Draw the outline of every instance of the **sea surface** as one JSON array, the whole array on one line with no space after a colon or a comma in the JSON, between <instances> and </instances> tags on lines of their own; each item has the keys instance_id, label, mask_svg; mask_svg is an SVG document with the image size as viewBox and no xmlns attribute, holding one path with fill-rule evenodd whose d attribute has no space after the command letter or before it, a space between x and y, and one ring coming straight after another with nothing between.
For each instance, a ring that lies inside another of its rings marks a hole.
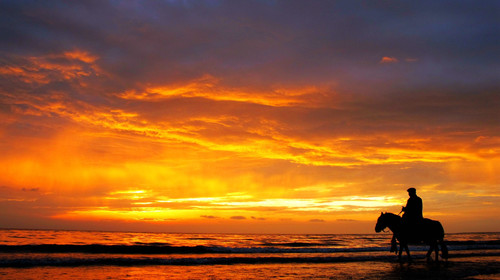
<instances>
[{"instance_id":1,"label":"sea surface","mask_svg":"<svg viewBox=\"0 0 500 280\"><path fill-rule=\"evenodd\" d=\"M286 234L194 234L118 232L2 229L0 233L0 279L229 279L500 279L500 233L469 233L447 234L445 238L450 254L448 261L427 262L424 255L429 247L421 245L409 246L414 260L409 264L404 253L403 263L399 262L395 254L390 252L391 233L371 234L330 234L322 235L306 234L302 235Z\"/></svg>"}]
</instances>

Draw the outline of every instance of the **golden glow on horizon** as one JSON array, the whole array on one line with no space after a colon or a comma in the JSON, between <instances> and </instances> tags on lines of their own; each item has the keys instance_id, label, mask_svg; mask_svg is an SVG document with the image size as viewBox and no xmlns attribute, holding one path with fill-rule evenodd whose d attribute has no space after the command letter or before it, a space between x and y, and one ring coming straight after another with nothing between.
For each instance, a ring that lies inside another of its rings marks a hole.
<instances>
[{"instance_id":1,"label":"golden glow on horizon","mask_svg":"<svg viewBox=\"0 0 500 280\"><path fill-rule=\"evenodd\" d=\"M155 221L185 219L201 219L207 211L213 214L211 219L232 219L235 213L247 215L248 219L256 215L264 215L276 219L276 212L281 213L281 217L293 215L300 220L309 220L317 216L345 210L345 208L353 208L357 211L372 211L381 207L388 207L399 205L404 201L389 197L357 197L359 196L337 198L333 201L328 202L329 198L314 199L275 199L253 200L249 195L236 196L231 195L224 197L167 199L154 202L133 202L131 210L112 209L107 207L95 209L72 211L54 216L55 218L72 219L80 219L151 220ZM166 207L158 207L163 203L186 203L186 209L173 209ZM134 194L134 191L117 192L123 194L127 193ZM136 201L137 197L132 195L128 199ZM246 220L247 216L235 216Z\"/></svg>"}]
</instances>

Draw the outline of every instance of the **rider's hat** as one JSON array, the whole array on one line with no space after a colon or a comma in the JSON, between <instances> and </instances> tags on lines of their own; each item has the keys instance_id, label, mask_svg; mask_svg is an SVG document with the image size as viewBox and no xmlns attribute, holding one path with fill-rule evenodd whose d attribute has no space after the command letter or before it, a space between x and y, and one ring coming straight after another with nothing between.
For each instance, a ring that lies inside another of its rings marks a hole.
<instances>
[{"instance_id":1,"label":"rider's hat","mask_svg":"<svg viewBox=\"0 0 500 280\"><path fill-rule=\"evenodd\" d=\"M416 193L416 189L412 187L412 188L407 189L407 192L410 193Z\"/></svg>"}]
</instances>

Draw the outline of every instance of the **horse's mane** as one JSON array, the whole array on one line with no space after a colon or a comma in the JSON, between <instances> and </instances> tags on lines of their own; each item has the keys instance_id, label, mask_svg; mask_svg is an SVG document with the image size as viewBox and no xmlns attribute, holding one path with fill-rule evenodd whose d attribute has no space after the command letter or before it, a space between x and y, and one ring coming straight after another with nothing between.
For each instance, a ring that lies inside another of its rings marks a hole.
<instances>
[{"instance_id":1,"label":"horse's mane","mask_svg":"<svg viewBox=\"0 0 500 280\"><path fill-rule=\"evenodd\" d=\"M393 219L398 218L396 219L400 219L402 218L398 215L388 212L384 213L383 214L383 215L388 216Z\"/></svg>"}]
</instances>

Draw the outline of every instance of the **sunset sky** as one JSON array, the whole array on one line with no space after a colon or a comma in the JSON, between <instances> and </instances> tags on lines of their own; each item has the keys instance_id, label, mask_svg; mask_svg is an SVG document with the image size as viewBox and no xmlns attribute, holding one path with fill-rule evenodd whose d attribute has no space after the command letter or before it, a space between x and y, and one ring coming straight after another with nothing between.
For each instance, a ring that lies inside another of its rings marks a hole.
<instances>
[{"instance_id":1,"label":"sunset sky","mask_svg":"<svg viewBox=\"0 0 500 280\"><path fill-rule=\"evenodd\" d=\"M406 188L415 187L424 204L424 217L441 220L447 232L500 231L500 1L79 1L12 1L0 1L0 228L36 228L184 232L295 233L372 233L380 211L398 213L408 198Z\"/></svg>"}]
</instances>

